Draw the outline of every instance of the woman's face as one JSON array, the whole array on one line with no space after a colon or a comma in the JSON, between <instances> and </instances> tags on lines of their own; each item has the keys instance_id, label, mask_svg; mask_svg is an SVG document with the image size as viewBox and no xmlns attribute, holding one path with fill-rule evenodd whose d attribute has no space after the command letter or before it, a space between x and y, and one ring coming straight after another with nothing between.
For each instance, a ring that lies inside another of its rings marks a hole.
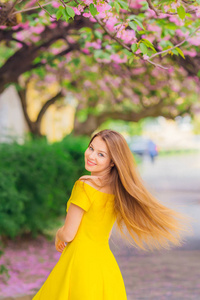
<instances>
[{"instance_id":1,"label":"woman's face","mask_svg":"<svg viewBox=\"0 0 200 300\"><path fill-rule=\"evenodd\" d=\"M110 154L106 144L102 139L102 138L98 136L93 139L93 140L88 147L85 152L85 168L86 170L91 172L91 175L102 175L111 168L114 164L112 163Z\"/></svg>"}]
</instances>

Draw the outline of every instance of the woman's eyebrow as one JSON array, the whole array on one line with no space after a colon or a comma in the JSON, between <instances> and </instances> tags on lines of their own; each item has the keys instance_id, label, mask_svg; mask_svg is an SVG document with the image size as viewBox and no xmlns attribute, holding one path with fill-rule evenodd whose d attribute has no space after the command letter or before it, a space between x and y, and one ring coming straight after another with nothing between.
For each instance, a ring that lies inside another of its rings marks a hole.
<instances>
[{"instance_id":1,"label":"woman's eyebrow","mask_svg":"<svg viewBox=\"0 0 200 300\"><path fill-rule=\"evenodd\" d=\"M100 152L102 152L106 154L107 156L107 153L101 150L97 150ZM92 143L91 142L91 146L94 147Z\"/></svg>"}]
</instances>

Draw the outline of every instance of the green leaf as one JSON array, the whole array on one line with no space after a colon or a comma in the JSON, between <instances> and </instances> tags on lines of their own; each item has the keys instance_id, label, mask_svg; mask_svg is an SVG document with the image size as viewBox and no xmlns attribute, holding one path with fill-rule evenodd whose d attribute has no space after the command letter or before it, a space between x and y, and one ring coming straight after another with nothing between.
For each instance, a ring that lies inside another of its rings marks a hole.
<instances>
[{"instance_id":1,"label":"green leaf","mask_svg":"<svg viewBox=\"0 0 200 300\"><path fill-rule=\"evenodd\" d=\"M139 44L140 49L143 54L147 54L148 50L146 45L144 43L140 43L140 46Z\"/></svg>"},{"instance_id":2,"label":"green leaf","mask_svg":"<svg viewBox=\"0 0 200 300\"><path fill-rule=\"evenodd\" d=\"M79 32L84 33L91 33L92 31L93 30L89 27L81 27L83 28L79 29Z\"/></svg>"},{"instance_id":3,"label":"green leaf","mask_svg":"<svg viewBox=\"0 0 200 300\"><path fill-rule=\"evenodd\" d=\"M131 47L132 52L135 52L136 51L138 47L137 44L132 44Z\"/></svg>"},{"instance_id":4,"label":"green leaf","mask_svg":"<svg viewBox=\"0 0 200 300\"><path fill-rule=\"evenodd\" d=\"M128 3L124 2L126 1L121 0L117 0L117 1L122 9L128 10L129 8Z\"/></svg>"},{"instance_id":5,"label":"green leaf","mask_svg":"<svg viewBox=\"0 0 200 300\"><path fill-rule=\"evenodd\" d=\"M128 57L132 57L132 53L126 49L121 50L124 51L122 52L128 56Z\"/></svg>"},{"instance_id":6,"label":"green leaf","mask_svg":"<svg viewBox=\"0 0 200 300\"><path fill-rule=\"evenodd\" d=\"M128 61L129 64L133 64L132 63L134 59L134 57L131 57Z\"/></svg>"},{"instance_id":7,"label":"green leaf","mask_svg":"<svg viewBox=\"0 0 200 300\"><path fill-rule=\"evenodd\" d=\"M179 16L182 20L184 19L186 14L185 9L183 6L179 6L177 9L177 12Z\"/></svg>"},{"instance_id":8,"label":"green leaf","mask_svg":"<svg viewBox=\"0 0 200 300\"><path fill-rule=\"evenodd\" d=\"M59 10L56 12L56 19L59 20L63 14L63 12Z\"/></svg>"},{"instance_id":9,"label":"green leaf","mask_svg":"<svg viewBox=\"0 0 200 300\"><path fill-rule=\"evenodd\" d=\"M71 61L73 62L75 66L79 66L80 62L80 58L75 58Z\"/></svg>"},{"instance_id":10,"label":"green leaf","mask_svg":"<svg viewBox=\"0 0 200 300\"><path fill-rule=\"evenodd\" d=\"M185 57L181 49L177 47L178 48L175 48L181 56L185 59Z\"/></svg>"},{"instance_id":11,"label":"green leaf","mask_svg":"<svg viewBox=\"0 0 200 300\"><path fill-rule=\"evenodd\" d=\"M74 8L72 8L68 6L67 5L66 10L67 14L71 17L74 18L75 14L74 10L72 9Z\"/></svg>"},{"instance_id":12,"label":"green leaf","mask_svg":"<svg viewBox=\"0 0 200 300\"><path fill-rule=\"evenodd\" d=\"M62 17L64 8L63 6L59 6L59 7L56 13L56 19L58 20Z\"/></svg>"},{"instance_id":13,"label":"green leaf","mask_svg":"<svg viewBox=\"0 0 200 300\"><path fill-rule=\"evenodd\" d=\"M172 49L171 52L176 55L178 56L179 53L176 49Z\"/></svg>"},{"instance_id":14,"label":"green leaf","mask_svg":"<svg viewBox=\"0 0 200 300\"><path fill-rule=\"evenodd\" d=\"M67 12L65 8L63 11L63 16L66 21L67 21L71 18L70 17Z\"/></svg>"},{"instance_id":15,"label":"green leaf","mask_svg":"<svg viewBox=\"0 0 200 300\"><path fill-rule=\"evenodd\" d=\"M139 20L137 16L133 15L130 15L129 18L131 20L135 20L133 21L137 23L137 25L138 25L145 30L146 30L143 25L141 21Z\"/></svg>"},{"instance_id":16,"label":"green leaf","mask_svg":"<svg viewBox=\"0 0 200 300\"><path fill-rule=\"evenodd\" d=\"M136 31L137 31L137 24L133 22L130 22L128 23L131 28Z\"/></svg>"},{"instance_id":17,"label":"green leaf","mask_svg":"<svg viewBox=\"0 0 200 300\"><path fill-rule=\"evenodd\" d=\"M134 19L134 20L142 29L146 30L143 25L141 21L137 19Z\"/></svg>"},{"instance_id":18,"label":"green leaf","mask_svg":"<svg viewBox=\"0 0 200 300\"><path fill-rule=\"evenodd\" d=\"M93 3L92 2L89 6L89 8L90 12L93 17L97 15L98 11L97 10Z\"/></svg>"},{"instance_id":19,"label":"green leaf","mask_svg":"<svg viewBox=\"0 0 200 300\"><path fill-rule=\"evenodd\" d=\"M200 76L200 69L197 74L198 76L199 78Z\"/></svg>"},{"instance_id":20,"label":"green leaf","mask_svg":"<svg viewBox=\"0 0 200 300\"><path fill-rule=\"evenodd\" d=\"M103 36L102 33L96 30L94 32L95 37L99 39L102 39Z\"/></svg>"},{"instance_id":21,"label":"green leaf","mask_svg":"<svg viewBox=\"0 0 200 300\"><path fill-rule=\"evenodd\" d=\"M148 40L146 39L142 39L142 41L146 46L150 48L155 52L157 52L154 47L152 43Z\"/></svg>"},{"instance_id":22,"label":"green leaf","mask_svg":"<svg viewBox=\"0 0 200 300\"><path fill-rule=\"evenodd\" d=\"M117 12L118 13L119 13L120 7L120 5L116 2L114 2L114 6Z\"/></svg>"}]
</instances>

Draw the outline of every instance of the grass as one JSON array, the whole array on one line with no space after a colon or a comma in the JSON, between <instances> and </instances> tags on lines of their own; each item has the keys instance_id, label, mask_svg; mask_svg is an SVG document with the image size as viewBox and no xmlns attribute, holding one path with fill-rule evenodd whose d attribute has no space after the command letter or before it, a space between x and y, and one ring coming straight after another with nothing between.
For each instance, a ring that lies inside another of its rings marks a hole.
<instances>
[{"instance_id":1,"label":"grass","mask_svg":"<svg viewBox=\"0 0 200 300\"><path fill-rule=\"evenodd\" d=\"M198 149L179 149L175 150L160 150L159 153L160 156L177 155L184 154L184 155L187 154L191 154L200 153L200 150Z\"/></svg>"}]
</instances>

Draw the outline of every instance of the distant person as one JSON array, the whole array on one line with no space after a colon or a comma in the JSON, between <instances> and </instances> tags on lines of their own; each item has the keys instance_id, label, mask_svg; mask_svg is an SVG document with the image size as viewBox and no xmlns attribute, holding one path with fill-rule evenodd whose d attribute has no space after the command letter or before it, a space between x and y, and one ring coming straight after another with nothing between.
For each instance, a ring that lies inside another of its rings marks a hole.
<instances>
[{"instance_id":1,"label":"distant person","mask_svg":"<svg viewBox=\"0 0 200 300\"><path fill-rule=\"evenodd\" d=\"M155 160L155 156L159 155L158 154L158 152L156 144L151 140L149 140L148 143L148 153L151 159L151 160L153 164Z\"/></svg>"},{"instance_id":2,"label":"distant person","mask_svg":"<svg viewBox=\"0 0 200 300\"><path fill-rule=\"evenodd\" d=\"M67 204L65 224L56 232L55 246L57 251L62 253L57 263L40 289L33 299L34 300L127 300L126 291L122 275L116 260L109 246L109 239L113 225L116 221L117 227L121 233L133 246L137 246L143 249L147 248L166 248L171 244L180 245L180 232L184 228L177 219L180 215L157 201L144 186L137 171L133 156L124 137L116 131L110 130L103 130L93 136L85 152L85 168L92 175L82 176L75 182L70 199ZM129 231L124 234L123 226Z\"/></svg>"}]
</instances>

